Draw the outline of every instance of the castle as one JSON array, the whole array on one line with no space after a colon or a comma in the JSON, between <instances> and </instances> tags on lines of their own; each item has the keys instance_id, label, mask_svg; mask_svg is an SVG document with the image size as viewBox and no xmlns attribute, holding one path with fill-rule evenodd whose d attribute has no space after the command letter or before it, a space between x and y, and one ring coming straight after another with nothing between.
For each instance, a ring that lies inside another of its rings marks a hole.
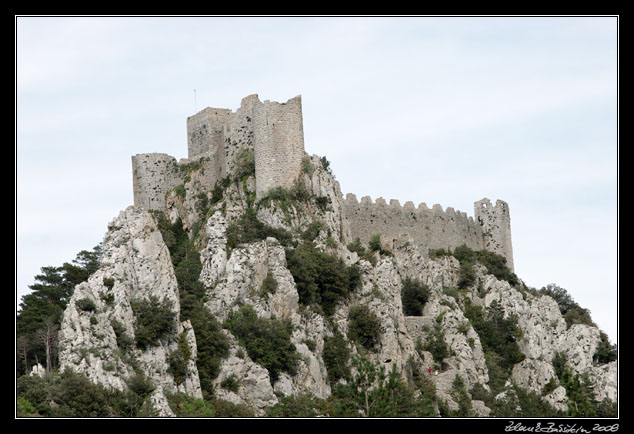
<instances>
[{"instance_id":1,"label":"castle","mask_svg":"<svg viewBox=\"0 0 634 434\"><path fill-rule=\"evenodd\" d=\"M149 210L166 210L166 193L183 183L186 175L182 168L194 162L204 169L205 182L210 188L233 171L237 151L245 148L254 149L256 200L265 196L270 189L276 187L290 188L302 172L302 160L305 156L301 96L290 99L285 103L259 100L257 94L244 97L238 110L207 108L187 119L188 158L178 161L169 155L156 153L139 154L132 157L134 205ZM348 194L343 201L342 213L350 228L352 239L358 238L365 244L375 233L395 238L408 234L426 254L430 249L453 249L463 244L475 250L485 249L504 256L510 269L514 270L510 225L509 206L498 199L494 205L486 198L474 203L474 218L448 207L444 212L440 205L434 205L430 210L424 202L416 207L409 201L402 206L395 199L388 203L380 197L374 202L367 196L358 201L354 194Z\"/></svg>"}]
</instances>

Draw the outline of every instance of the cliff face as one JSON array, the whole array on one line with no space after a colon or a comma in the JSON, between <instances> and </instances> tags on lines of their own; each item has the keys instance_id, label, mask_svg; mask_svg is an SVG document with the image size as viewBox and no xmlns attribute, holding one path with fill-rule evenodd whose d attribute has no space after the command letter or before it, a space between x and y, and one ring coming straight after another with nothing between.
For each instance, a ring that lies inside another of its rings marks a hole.
<instances>
[{"instance_id":1,"label":"cliff face","mask_svg":"<svg viewBox=\"0 0 634 434\"><path fill-rule=\"evenodd\" d=\"M598 365L592 361L601 340L598 328L579 324L568 327L554 299L529 292L487 273L487 268L476 264L474 284L458 289L461 264L451 255L432 259L407 237L381 238L381 251L361 256L347 247L353 241L338 183L324 167L318 157L304 157L301 176L292 191L279 191L255 202L255 182L252 175L226 183L220 199L196 180L203 175L193 170L184 186L185 196L168 192L166 217L173 223L181 222L200 254L201 269L198 279L204 288L200 303L220 324L249 305L260 318L287 322L291 342L298 354L295 371L274 374L251 356L243 340L226 327L221 331L229 343L212 380L216 398L248 406L259 416L284 396L310 394L326 400L333 392L324 351L327 340L341 333L353 356L362 350L348 335L352 310L365 306L379 321L377 344L364 353L376 365L394 367L411 385L414 366L435 384L437 403L454 411L460 407L454 390L458 376L469 390L496 391L498 401L512 395L513 384L535 393L555 408L565 411L569 403L565 388L558 383L546 390L558 374L557 360L563 356L572 374L588 374L594 383L596 400L617 400L616 362ZM111 222L104 243L104 258L100 269L90 279L77 287L65 313L60 334L60 365L86 374L93 381L125 391L129 379L140 372L156 386L151 402L160 416L173 416L165 395L180 392L196 398L202 396L197 360L197 332L188 321L180 321L181 305L179 287L168 248L153 214L131 206ZM355 266L358 273L358 286L338 302L330 314L303 302L287 259L288 253L310 239L317 250L340 259L345 266ZM505 335L518 350L501 386L497 382L501 375L492 371L492 346L480 325L494 318L516 324L514 335ZM141 301L169 305L172 321L162 334L145 345L138 346L144 320L138 306ZM406 316L401 293L406 278L424 284L430 290L420 316ZM276 230L260 237L235 239L236 226L250 209L258 222ZM176 381L169 360L185 340L190 351L183 377ZM492 411L479 396L469 393L473 415L488 416ZM275 289L264 294L265 280L275 282ZM433 341L446 350L442 354L433 349ZM229 378L236 384L226 387Z\"/></svg>"}]
</instances>

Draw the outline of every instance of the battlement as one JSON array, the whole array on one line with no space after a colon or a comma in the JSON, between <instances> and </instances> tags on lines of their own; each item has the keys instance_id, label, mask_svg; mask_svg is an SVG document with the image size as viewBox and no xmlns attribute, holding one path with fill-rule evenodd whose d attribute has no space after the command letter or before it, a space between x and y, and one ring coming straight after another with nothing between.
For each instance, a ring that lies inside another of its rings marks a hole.
<instances>
[{"instance_id":1,"label":"battlement","mask_svg":"<svg viewBox=\"0 0 634 434\"><path fill-rule=\"evenodd\" d=\"M344 200L344 206L351 208L364 206L369 207L384 207L389 209L396 215L419 216L430 213L445 214L448 218L462 221L466 224L477 224L473 217L468 216L466 212L457 211L450 207L444 210L440 204L436 204L430 209L425 202L421 202L417 207L410 200L403 205L396 199L391 199L388 203L384 198L379 197L373 202L371 196L364 196L359 203L355 194L348 193Z\"/></svg>"},{"instance_id":2,"label":"battlement","mask_svg":"<svg viewBox=\"0 0 634 434\"><path fill-rule=\"evenodd\" d=\"M347 194L343 202L344 212L350 224L353 239L358 237L362 243L367 243L374 234L381 234L391 237L398 238L406 234L415 240L422 252L426 254L431 249L452 249L463 244L480 251L483 247L483 235L482 226L464 212L457 211L450 207L445 210L438 204L434 204L431 209L424 202L415 207L412 201L405 203L402 207L398 200L392 199L388 204L381 196L373 202L369 196L365 196L359 202L354 194Z\"/></svg>"},{"instance_id":3,"label":"battlement","mask_svg":"<svg viewBox=\"0 0 634 434\"><path fill-rule=\"evenodd\" d=\"M388 203L381 196L373 202L371 196L363 196L359 202L355 194L348 193L343 202L344 212L350 223L352 239L358 238L366 245L373 235L380 234L390 237L399 238L406 234L411 237L425 254L431 249L453 249L464 244L475 250L486 249L505 256L509 267L513 270L512 251L510 236L510 221L508 205L499 199L494 207L487 198L475 202L475 218L448 206L444 211L440 204L434 204L431 209L423 202L416 207L410 200L402 206L398 200L392 199Z\"/></svg>"}]
</instances>

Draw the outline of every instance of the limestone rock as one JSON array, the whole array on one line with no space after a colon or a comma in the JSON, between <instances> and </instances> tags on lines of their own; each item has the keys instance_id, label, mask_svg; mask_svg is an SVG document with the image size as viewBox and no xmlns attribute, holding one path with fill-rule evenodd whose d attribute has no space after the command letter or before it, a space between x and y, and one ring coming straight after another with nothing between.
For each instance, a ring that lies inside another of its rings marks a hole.
<instances>
[{"instance_id":1,"label":"limestone rock","mask_svg":"<svg viewBox=\"0 0 634 434\"><path fill-rule=\"evenodd\" d=\"M149 378L159 391L184 392L195 397L201 397L196 365L193 361L189 365L187 379L183 385L177 385L169 372L168 355L177 349L177 338L179 333L186 331L195 358L195 336L190 324L181 324L179 319L180 309L177 283L174 275L169 252L150 214L138 208L129 207L110 223L103 245L103 258L100 268L85 282L77 286L64 314L59 335L60 349L59 353L60 369L69 368L87 375L92 381L121 390L127 389L126 381L135 374L131 361ZM135 334L135 315L132 309L132 303L140 300L150 300L151 296L162 302L170 302L173 319L172 333L144 350L135 347L133 342ZM126 336L130 344L121 348L121 336Z\"/></svg>"}]
</instances>

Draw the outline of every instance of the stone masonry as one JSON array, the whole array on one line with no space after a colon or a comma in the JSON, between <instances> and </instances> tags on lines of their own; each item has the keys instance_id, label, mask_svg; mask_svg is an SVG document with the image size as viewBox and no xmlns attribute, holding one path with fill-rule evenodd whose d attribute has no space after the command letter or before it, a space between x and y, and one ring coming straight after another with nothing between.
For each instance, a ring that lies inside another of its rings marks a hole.
<instances>
[{"instance_id":1,"label":"stone masonry","mask_svg":"<svg viewBox=\"0 0 634 434\"><path fill-rule=\"evenodd\" d=\"M273 187L291 188L301 174L302 160L305 156L301 96L297 96L284 103L260 101L256 93L242 99L240 106L236 111L220 108L206 108L187 119L188 158L176 162L175 158L165 154L140 154L132 157L134 198L134 205L150 210L166 210L166 193L185 182L186 165L196 163L204 169L206 183L211 191L216 182L231 174L233 170L236 153L246 148L254 150L256 199L262 199ZM416 208L411 201L402 206L394 199L388 204L380 197L373 203L370 197L365 197L359 202L354 194L348 194L343 202L342 213L351 230L352 239L358 238L365 244L375 233L399 239L403 234L408 234L425 254L431 249L453 249L463 244L475 250L485 249L504 256L510 269L514 269L508 204L500 200L493 206L487 197L474 203L475 218L449 207L444 210L437 204L430 209L424 202Z\"/></svg>"}]
</instances>

